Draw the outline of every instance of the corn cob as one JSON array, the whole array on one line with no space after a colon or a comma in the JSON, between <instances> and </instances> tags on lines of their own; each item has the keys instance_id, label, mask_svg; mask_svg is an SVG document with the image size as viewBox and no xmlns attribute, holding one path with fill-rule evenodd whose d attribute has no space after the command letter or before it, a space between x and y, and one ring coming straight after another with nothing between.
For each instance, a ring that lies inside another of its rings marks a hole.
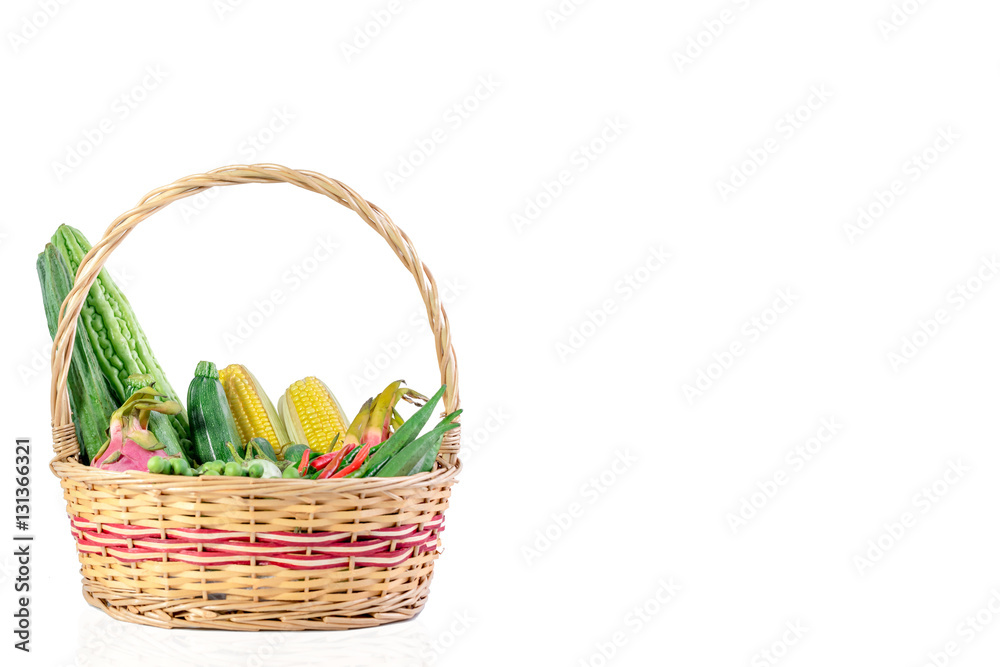
<instances>
[{"instance_id":1,"label":"corn cob","mask_svg":"<svg viewBox=\"0 0 1000 667\"><path fill-rule=\"evenodd\" d=\"M156 388L167 400L180 403L180 399L167 380L155 357L128 301L106 270L102 269L90 290L80 314L80 322L92 344L99 365L119 402L124 403L130 396L126 386L128 375L148 373L153 376ZM75 275L91 246L83 234L71 226L61 224L52 237L52 243L63 253L71 272ZM184 409L168 418L182 442L188 439L188 419Z\"/></svg>"},{"instance_id":2,"label":"corn cob","mask_svg":"<svg viewBox=\"0 0 1000 667\"><path fill-rule=\"evenodd\" d=\"M278 453L291 442L283 423L279 418L272 403L254 376L243 365L231 364L219 372L221 382L242 440L246 444L254 438L265 438Z\"/></svg>"},{"instance_id":3,"label":"corn cob","mask_svg":"<svg viewBox=\"0 0 1000 667\"><path fill-rule=\"evenodd\" d=\"M344 437L347 432L347 425L343 410L335 397L326 385L317 378L310 376L293 383L279 401L278 412L293 443L306 445L314 452L327 453L331 450L335 436L339 433L340 437L336 449L343 447Z\"/></svg>"}]
</instances>

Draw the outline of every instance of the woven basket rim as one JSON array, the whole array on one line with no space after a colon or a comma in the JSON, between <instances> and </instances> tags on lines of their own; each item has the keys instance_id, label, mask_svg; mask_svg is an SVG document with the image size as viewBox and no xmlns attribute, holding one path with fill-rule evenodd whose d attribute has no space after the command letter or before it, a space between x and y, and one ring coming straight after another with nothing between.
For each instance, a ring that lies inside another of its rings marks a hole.
<instances>
[{"instance_id":1,"label":"woven basket rim","mask_svg":"<svg viewBox=\"0 0 1000 667\"><path fill-rule=\"evenodd\" d=\"M54 458L49 467L57 477L103 484L112 484L136 490L156 490L160 492L177 493L196 491L196 487L214 489L218 487L251 489L265 487L271 491L278 488L290 491L308 489L313 491L326 488L331 492L364 492L395 491L412 488L436 488L452 482L462 468L461 460L457 458L454 464L446 465L438 461L434 471L399 477L375 477L324 479L292 478L263 478L197 475L193 476L168 475L137 471L110 471L85 465L74 459Z\"/></svg>"}]
</instances>

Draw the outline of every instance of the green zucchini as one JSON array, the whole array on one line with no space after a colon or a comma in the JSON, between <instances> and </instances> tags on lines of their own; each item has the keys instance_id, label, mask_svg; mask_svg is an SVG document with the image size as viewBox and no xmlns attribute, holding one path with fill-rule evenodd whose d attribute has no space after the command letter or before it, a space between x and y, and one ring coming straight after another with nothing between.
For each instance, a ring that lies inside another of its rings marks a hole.
<instances>
[{"instance_id":1,"label":"green zucchini","mask_svg":"<svg viewBox=\"0 0 1000 667\"><path fill-rule=\"evenodd\" d=\"M67 386L80 454L81 461L86 464L97 454L107 439L107 431L112 414L118 409L119 405L112 396L93 349L78 319L78 323L67 380ZM44 307L50 336L54 338L57 329L59 309L75 282L66 259L56 247L50 243L38 257L36 267L41 285Z\"/></svg>"},{"instance_id":2,"label":"green zucchini","mask_svg":"<svg viewBox=\"0 0 1000 667\"><path fill-rule=\"evenodd\" d=\"M80 325L91 342L97 361L119 403L124 403L129 397L125 385L128 375L148 373L154 376L157 390L168 399L180 403L180 399L167 380L150 348L148 341L128 301L106 269L102 269L91 287L80 314ZM52 243L61 251L67 262L71 275L76 275L85 255L91 248L87 239L79 230L67 225L60 225L52 237ZM188 438L188 418L184 410L168 418L182 443Z\"/></svg>"},{"instance_id":3,"label":"green zucchini","mask_svg":"<svg viewBox=\"0 0 1000 667\"><path fill-rule=\"evenodd\" d=\"M217 460L229 462L234 460L233 453L226 444L231 443L236 449L243 446L223 388L221 384L216 364L206 361L202 361L197 364L193 378L189 386L187 403L195 458L201 463Z\"/></svg>"},{"instance_id":4,"label":"green zucchini","mask_svg":"<svg viewBox=\"0 0 1000 667\"><path fill-rule=\"evenodd\" d=\"M151 411L149 417L147 428L156 436L157 440L163 444L167 455L178 456L191 463L191 453L178 437L174 428L169 419L169 415ZM143 388L155 386L155 380L151 374L132 374L126 379L125 388L130 395Z\"/></svg>"}]
</instances>

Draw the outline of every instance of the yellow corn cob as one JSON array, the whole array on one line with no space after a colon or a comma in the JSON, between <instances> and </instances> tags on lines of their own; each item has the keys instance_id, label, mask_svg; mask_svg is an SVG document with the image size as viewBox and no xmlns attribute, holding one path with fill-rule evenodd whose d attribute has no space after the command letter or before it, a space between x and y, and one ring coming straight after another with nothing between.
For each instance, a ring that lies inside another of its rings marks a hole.
<instances>
[{"instance_id":1,"label":"yellow corn cob","mask_svg":"<svg viewBox=\"0 0 1000 667\"><path fill-rule=\"evenodd\" d=\"M342 447L347 431L347 424L343 410L335 397L326 385L316 377L310 376L293 383L279 401L278 410L289 436L294 443L307 445L314 452L326 453L330 452L335 435L340 434L337 449Z\"/></svg>"},{"instance_id":2,"label":"yellow corn cob","mask_svg":"<svg viewBox=\"0 0 1000 667\"><path fill-rule=\"evenodd\" d=\"M253 375L243 365L233 364L219 371L220 379L239 433L244 444L257 437L267 439L276 452L280 452L283 447L290 443L288 434L273 405Z\"/></svg>"}]
</instances>

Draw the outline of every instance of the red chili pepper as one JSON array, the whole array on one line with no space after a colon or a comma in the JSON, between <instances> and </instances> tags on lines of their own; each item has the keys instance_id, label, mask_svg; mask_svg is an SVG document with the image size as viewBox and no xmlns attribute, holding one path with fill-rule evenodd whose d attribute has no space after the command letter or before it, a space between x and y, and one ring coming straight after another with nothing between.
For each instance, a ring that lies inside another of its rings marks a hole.
<instances>
[{"instance_id":1,"label":"red chili pepper","mask_svg":"<svg viewBox=\"0 0 1000 667\"><path fill-rule=\"evenodd\" d=\"M318 470L323 468L335 457L343 450L339 450L337 451L333 451L319 456L312 460L311 465Z\"/></svg>"},{"instance_id":2,"label":"red chili pepper","mask_svg":"<svg viewBox=\"0 0 1000 667\"><path fill-rule=\"evenodd\" d=\"M333 474L331 478L341 478L359 469L367 456L372 446L370 443L364 445L352 462L341 470Z\"/></svg>"},{"instance_id":3,"label":"red chili pepper","mask_svg":"<svg viewBox=\"0 0 1000 667\"><path fill-rule=\"evenodd\" d=\"M314 462L315 467L322 470L319 479L326 479L333 473L347 454L355 449L357 446L352 444L344 447L336 452L331 452L318 457ZM320 459L326 459L321 464Z\"/></svg>"},{"instance_id":4,"label":"red chili pepper","mask_svg":"<svg viewBox=\"0 0 1000 667\"><path fill-rule=\"evenodd\" d=\"M308 470L310 463L310 459L311 451L308 447L302 452L302 457L300 463L298 467L298 471L301 476L305 476Z\"/></svg>"},{"instance_id":5,"label":"red chili pepper","mask_svg":"<svg viewBox=\"0 0 1000 667\"><path fill-rule=\"evenodd\" d=\"M337 456L338 452L335 448L340 438L340 433L337 433L334 438L331 444L331 451L325 454L318 456L310 464L317 470L321 470L328 464L330 460Z\"/></svg>"}]
</instances>

